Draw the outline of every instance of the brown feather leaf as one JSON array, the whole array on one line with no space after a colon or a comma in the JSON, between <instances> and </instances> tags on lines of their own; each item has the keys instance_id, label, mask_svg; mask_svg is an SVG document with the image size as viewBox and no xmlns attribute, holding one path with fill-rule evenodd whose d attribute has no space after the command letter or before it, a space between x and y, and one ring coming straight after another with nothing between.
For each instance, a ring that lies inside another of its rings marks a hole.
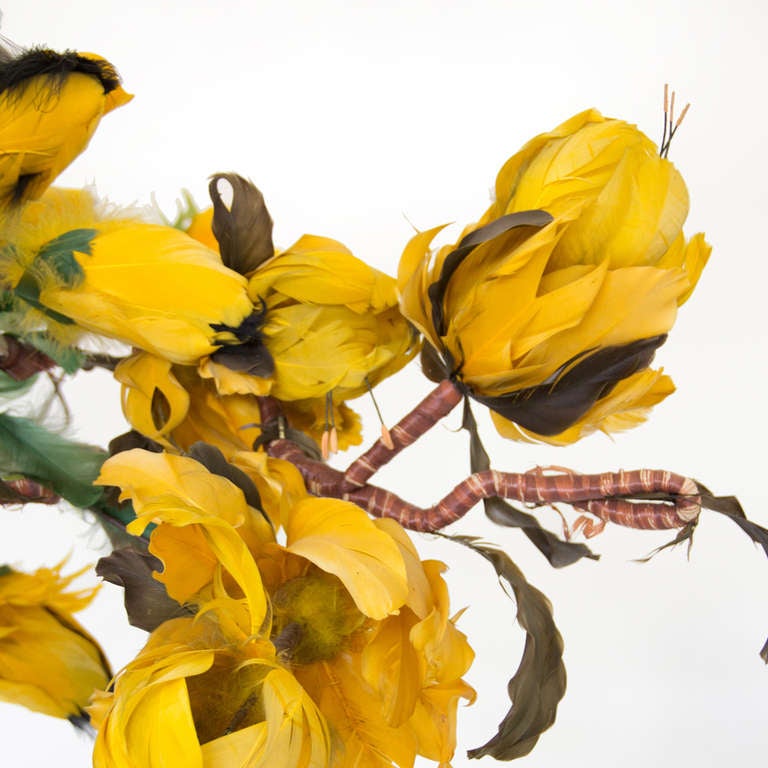
<instances>
[{"instance_id":1,"label":"brown feather leaf","mask_svg":"<svg viewBox=\"0 0 768 768\"><path fill-rule=\"evenodd\" d=\"M267 208L263 196L253 183L234 173L217 173L212 176L209 185L209 192L214 208L212 224L212 231L218 242L223 263L232 270L244 275L251 273L261 264L275 254L272 236L273 223ZM229 207L223 202L219 186L220 181L226 181L232 188L232 201Z\"/></svg>"},{"instance_id":2,"label":"brown feather leaf","mask_svg":"<svg viewBox=\"0 0 768 768\"><path fill-rule=\"evenodd\" d=\"M527 634L522 658L517 671L508 684L508 693L513 705L501 722L496 734L482 746L469 750L467 754L471 759L489 755L498 760L512 760L530 753L541 734L554 723L557 707L566 690L566 673L562 658L564 648L562 638L554 622L551 605L545 595L528 583L523 574L506 554L495 547L481 544L472 537L444 536L476 551L492 564L502 584L506 583L513 590L517 605L517 621Z\"/></svg>"},{"instance_id":3,"label":"brown feather leaf","mask_svg":"<svg viewBox=\"0 0 768 768\"><path fill-rule=\"evenodd\" d=\"M609 394L618 382L649 366L656 350L666 339L666 335L658 335L626 344L606 347L584 353L576 362L572 360L565 364L542 384L499 396L486 396L470 393L473 398L516 424L539 435L548 436L559 434L571 426L583 416L595 402Z\"/></svg>"},{"instance_id":4,"label":"brown feather leaf","mask_svg":"<svg viewBox=\"0 0 768 768\"><path fill-rule=\"evenodd\" d=\"M149 553L142 553L132 548L114 550L111 555L101 558L96 565L96 573L106 581L124 588L124 603L130 624L150 632L169 619L191 615L189 611L168 596L164 585L153 577L153 571L162 571L162 562Z\"/></svg>"}]
</instances>

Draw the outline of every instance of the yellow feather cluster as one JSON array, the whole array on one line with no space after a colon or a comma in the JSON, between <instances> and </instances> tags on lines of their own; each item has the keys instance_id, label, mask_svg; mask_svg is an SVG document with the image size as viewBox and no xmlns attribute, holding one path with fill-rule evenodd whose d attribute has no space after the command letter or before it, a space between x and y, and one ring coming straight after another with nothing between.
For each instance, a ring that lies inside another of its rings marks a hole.
<instances>
[{"instance_id":1,"label":"yellow feather cluster","mask_svg":"<svg viewBox=\"0 0 768 768\"><path fill-rule=\"evenodd\" d=\"M100 694L90 711L98 731L93 765L105 768L173 763L183 756L184 764L227 768L233 764L294 768L309 765L343 768L364 765L412 764L416 754L447 763L456 747L455 714L460 699L473 700L475 691L462 680L474 654L450 615L441 562L422 562L402 527L390 519L373 521L354 503L308 496L294 467L294 481L283 474L280 483L289 498L277 515L274 496L261 494L271 519L281 525L284 545L233 483L208 471L191 458L131 450L108 459L97 482L122 487L122 498L131 498L138 517L128 528L137 534L153 521L150 549L164 564L158 578L177 602L198 606L197 617L167 620L152 633L143 651L119 673L109 693ZM236 454L231 461L256 479L264 470L253 453Z\"/></svg>"},{"instance_id":2,"label":"yellow feather cluster","mask_svg":"<svg viewBox=\"0 0 768 768\"><path fill-rule=\"evenodd\" d=\"M381 380L397 371L413 356L415 339L407 321L399 313L396 280L361 262L343 244L329 238L305 235L292 246L265 263L250 275L248 290L254 304L264 301L267 311L263 332L267 346L275 360L275 374L271 394L285 401L322 397L331 391L336 402L359 396Z\"/></svg>"},{"instance_id":3,"label":"yellow feather cluster","mask_svg":"<svg viewBox=\"0 0 768 768\"><path fill-rule=\"evenodd\" d=\"M35 305L19 300L32 316L31 322L41 323L54 337L70 341L75 330L92 332L151 351L176 363L192 364L216 350L221 344L236 342L232 333L213 330L212 325L221 324L235 329L254 311L246 291L246 279L224 266L217 254L177 229L122 217L117 211L107 212L87 190L50 190L39 200L25 206L11 241L3 248L0 269L6 289L18 293L21 280L27 274L33 279L37 293ZM68 281L40 254L53 243L82 232L68 256L71 265L81 273L76 281Z\"/></svg>"},{"instance_id":4,"label":"yellow feather cluster","mask_svg":"<svg viewBox=\"0 0 768 768\"><path fill-rule=\"evenodd\" d=\"M21 704L32 710L60 718L76 718L82 716L94 690L104 688L111 677L111 672L97 643L72 616L90 603L97 590L65 591L80 573L62 576L61 564L52 569L43 568L29 574L3 568L0 574L0 700Z\"/></svg>"},{"instance_id":5,"label":"yellow feather cluster","mask_svg":"<svg viewBox=\"0 0 768 768\"><path fill-rule=\"evenodd\" d=\"M465 229L463 237L510 214L541 209L551 216L550 224L506 229L472 248L453 271L445 287L441 306L447 326L441 331L434 327L430 287L439 281L445 262L458 246L444 246L434 253L429 248L440 227L415 235L403 253L398 276L403 314L422 332L433 347L453 362L454 372L474 394L489 397L504 396L544 384L555 385L554 379L576 360L601 349L626 345L667 333L673 325L678 307L691 295L711 250L700 233L686 242L681 229L688 211L688 193L678 171L637 128L591 110L574 116L553 131L535 138L503 165L496 182L496 199L477 224ZM560 434L543 436L525 430L494 413L494 422L504 436L565 444L596 430L623 429L642 420L650 407L675 389L668 377L639 370L620 390L606 392L579 421Z\"/></svg>"}]
</instances>

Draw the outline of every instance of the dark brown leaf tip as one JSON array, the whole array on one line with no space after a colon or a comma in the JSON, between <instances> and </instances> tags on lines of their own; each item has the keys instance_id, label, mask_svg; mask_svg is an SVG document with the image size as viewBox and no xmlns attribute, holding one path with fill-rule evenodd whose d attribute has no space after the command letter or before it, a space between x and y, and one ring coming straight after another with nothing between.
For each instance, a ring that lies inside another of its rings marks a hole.
<instances>
[{"instance_id":1,"label":"dark brown leaf tip","mask_svg":"<svg viewBox=\"0 0 768 768\"><path fill-rule=\"evenodd\" d=\"M609 394L620 381L649 366L657 349L667 339L666 335L659 335L622 345L616 345L588 351L564 364L542 384L498 396L484 396L474 393L470 393L473 398L498 413L505 418L537 434L547 436L559 434L577 422L599 400Z\"/></svg>"},{"instance_id":2,"label":"dark brown leaf tip","mask_svg":"<svg viewBox=\"0 0 768 768\"><path fill-rule=\"evenodd\" d=\"M272 238L273 223L268 211L262 194L252 182L234 173L217 173L212 176L209 185L209 192L213 205L212 231L218 242L222 261L227 267L244 275L251 273L265 261L274 255L274 246ZM222 197L222 182L231 188L231 203L227 206Z\"/></svg>"},{"instance_id":3,"label":"dark brown leaf tip","mask_svg":"<svg viewBox=\"0 0 768 768\"><path fill-rule=\"evenodd\" d=\"M124 589L124 603L130 624L150 632L169 619L191 615L188 610L168 596L164 585L153 577L153 572L162 570L162 562L149 553L141 553L131 548L117 549L110 555L99 560L96 566L96 573L103 579Z\"/></svg>"},{"instance_id":4,"label":"dark brown leaf tip","mask_svg":"<svg viewBox=\"0 0 768 768\"><path fill-rule=\"evenodd\" d=\"M199 440L191 446L188 452L189 456L205 466L211 473L227 479L241 490L248 505L260 512L265 519L271 524L269 517L264 512L259 492L255 483L244 471L229 463L219 448Z\"/></svg>"},{"instance_id":5,"label":"dark brown leaf tip","mask_svg":"<svg viewBox=\"0 0 768 768\"><path fill-rule=\"evenodd\" d=\"M451 278L463 261L477 246L516 230L521 242L552 222L552 215L543 210L534 209L505 215L471 232L460 241L455 249L446 257L438 280L428 287L428 294L432 308L432 318L433 326L438 336L444 336L446 332L446 319L444 313L443 300Z\"/></svg>"}]
</instances>

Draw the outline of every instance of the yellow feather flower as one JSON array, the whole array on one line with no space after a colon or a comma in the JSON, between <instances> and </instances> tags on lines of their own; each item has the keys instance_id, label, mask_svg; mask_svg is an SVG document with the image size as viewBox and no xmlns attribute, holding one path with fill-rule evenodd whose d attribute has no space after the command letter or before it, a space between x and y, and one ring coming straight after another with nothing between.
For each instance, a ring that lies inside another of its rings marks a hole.
<instances>
[{"instance_id":1,"label":"yellow feather flower","mask_svg":"<svg viewBox=\"0 0 768 768\"><path fill-rule=\"evenodd\" d=\"M54 190L26 206L12 240L0 252L0 276L27 325L37 323L66 343L84 330L128 343L177 363L192 365L224 345L244 342L243 330L252 322L253 308L246 292L246 279L223 265L217 254L176 229L106 214L87 190Z\"/></svg>"},{"instance_id":2,"label":"yellow feather flower","mask_svg":"<svg viewBox=\"0 0 768 768\"><path fill-rule=\"evenodd\" d=\"M399 370L414 354L414 340L410 327L398 310L397 289L394 279L364 264L339 242L328 238L305 235L292 246L264 263L250 275L248 290L255 305L264 302L266 310L263 332L265 344L276 364L271 394L279 399L289 401L322 397L331 391L336 402L360 396L376 383Z\"/></svg>"},{"instance_id":3,"label":"yellow feather flower","mask_svg":"<svg viewBox=\"0 0 768 768\"><path fill-rule=\"evenodd\" d=\"M15 571L7 566L0 567L0 700L22 705L34 711L79 722L84 716L84 710L94 690L104 688L112 675L106 658L96 642L72 616L90 603L98 588L67 592L67 588L83 571L63 577L60 564L52 569L42 568L30 574Z\"/></svg>"},{"instance_id":4,"label":"yellow feather flower","mask_svg":"<svg viewBox=\"0 0 768 768\"><path fill-rule=\"evenodd\" d=\"M504 165L497 179L497 199L477 225L467 228L457 245L442 247L434 254L429 246L441 227L417 234L403 252L398 276L403 314L424 334L433 351L425 356L494 411L494 422L504 436L565 444L597 430L623 429L643 420L649 408L673 390L668 378L647 370L655 351L673 325L678 307L690 296L711 251L700 233L686 243L681 229L689 206L683 179L668 160L659 157L653 144L634 127L588 110L532 141ZM634 382L614 392L620 382Z\"/></svg>"},{"instance_id":5,"label":"yellow feather flower","mask_svg":"<svg viewBox=\"0 0 768 768\"><path fill-rule=\"evenodd\" d=\"M167 551L174 553L172 560L157 578L164 583L169 595L180 604L209 602L228 615L244 636L260 632L269 622L269 612L258 569L249 554L246 542L256 544L272 537L272 527L260 513L248 504L242 491L227 479L213 474L193 458L133 449L117 454L105 462L95 483L122 487L120 499L131 498L137 518L126 527L129 533L140 535L151 522L157 525L152 533L150 550L163 560ZM228 589L241 593L230 598Z\"/></svg>"},{"instance_id":6,"label":"yellow feather flower","mask_svg":"<svg viewBox=\"0 0 768 768\"><path fill-rule=\"evenodd\" d=\"M421 562L405 531L393 520L372 521L358 506L342 501L312 497L289 491L292 502L283 509L284 545L268 527L249 524L245 502L232 482L211 474L195 460L133 450L114 456L105 463L99 482L121 486L139 514L134 533L153 520L149 549L164 562L160 578L174 599L198 606L197 617L164 623L155 631L145 651L118 676L112 693L98 698L92 712L98 731L95 764L107 768L140 768L184 755L185 765L220 766L240 765L323 766L333 767L411 765L417 753L446 764L455 749L455 715L460 699L474 699L474 692L461 678L473 660L472 650L450 616L441 563ZM258 472L257 454L240 453L234 458L239 467ZM253 611L255 594L264 595L264 605Z\"/></svg>"},{"instance_id":7,"label":"yellow feather flower","mask_svg":"<svg viewBox=\"0 0 768 768\"><path fill-rule=\"evenodd\" d=\"M200 375L214 379L221 394L269 394L283 401L318 401L310 408L326 410L325 397L331 393L334 404L356 397L401 368L417 351L413 332L399 311L395 279L361 262L340 241L306 234L288 249L275 253L271 238L271 222L260 192L247 180L230 174L215 176L211 186L215 206L194 215L187 232L206 245L216 242L213 232L217 213L222 216L219 234L235 253L232 257L249 279L249 294L255 306L264 308L262 340L274 363L274 370L262 378L231 360L222 361L227 368L208 358L201 362ZM225 207L215 186L219 177L234 187L231 211ZM241 240L253 258L241 261L232 243Z\"/></svg>"},{"instance_id":8,"label":"yellow feather flower","mask_svg":"<svg viewBox=\"0 0 768 768\"><path fill-rule=\"evenodd\" d=\"M177 765L193 768L262 768L278 765L282 768L316 768L329 765L329 733L321 713L290 672L279 664L272 643L252 637L239 643L226 636L208 614L191 619L173 619L156 628L143 650L117 677L112 691L97 698L90 712L98 733L94 749L95 768L138 768L146 766Z\"/></svg>"},{"instance_id":9,"label":"yellow feather flower","mask_svg":"<svg viewBox=\"0 0 768 768\"><path fill-rule=\"evenodd\" d=\"M642 265L655 266L664 258L668 266L683 266L679 253L670 261L669 252L674 243L682 244L682 228L688 213L689 199L687 188L680 174L671 162L660 156L657 146L634 126L620 120L605 117L592 108L574 116L550 132L537 136L504 164L496 179L496 199L479 222L481 226L508 213L541 208L556 217L567 214L574 218L554 249L546 271L553 271L574 265L597 264L608 258L611 268ZM695 286L706 259L695 269L685 270L690 286Z\"/></svg>"},{"instance_id":10,"label":"yellow feather flower","mask_svg":"<svg viewBox=\"0 0 768 768\"><path fill-rule=\"evenodd\" d=\"M39 197L53 181L87 146L103 115L133 98L122 89L118 74L109 62L95 55L70 52L60 53L43 49L33 49L0 64L0 208Z\"/></svg>"}]
</instances>

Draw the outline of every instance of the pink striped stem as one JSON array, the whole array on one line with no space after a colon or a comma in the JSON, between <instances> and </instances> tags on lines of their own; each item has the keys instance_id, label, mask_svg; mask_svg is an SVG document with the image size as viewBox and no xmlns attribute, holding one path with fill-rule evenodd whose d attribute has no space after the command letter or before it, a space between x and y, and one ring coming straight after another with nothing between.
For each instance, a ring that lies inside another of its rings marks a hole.
<instances>
[{"instance_id":1,"label":"pink striped stem","mask_svg":"<svg viewBox=\"0 0 768 768\"><path fill-rule=\"evenodd\" d=\"M23 381L38 373L49 369L55 366L55 362L50 358L32 346L24 343L9 335L0 335L0 368L12 378L17 381Z\"/></svg>"},{"instance_id":2,"label":"pink striped stem","mask_svg":"<svg viewBox=\"0 0 768 768\"><path fill-rule=\"evenodd\" d=\"M642 529L671 529L683 527L697 518L701 509L697 485L693 480L662 470L639 470L587 475L566 471L549 476L539 469L524 473L508 473L490 470L473 474L460 483L436 505L425 509L411 504L390 491L367 484L361 487L348 487L343 474L323 463L309 459L289 440L277 440L269 444L270 455L288 460L301 471L310 494L352 501L373 516L393 518L406 528L418 531L436 531L459 519L484 498L500 497L535 506L564 503L589 512L604 520L628 527ZM643 497L654 495L663 497L656 502Z\"/></svg>"},{"instance_id":3,"label":"pink striped stem","mask_svg":"<svg viewBox=\"0 0 768 768\"><path fill-rule=\"evenodd\" d=\"M18 478L9 480L0 481L0 504L35 503L52 505L60 502L60 496L48 488L28 478Z\"/></svg>"},{"instance_id":4,"label":"pink striped stem","mask_svg":"<svg viewBox=\"0 0 768 768\"><path fill-rule=\"evenodd\" d=\"M344 474L344 488L350 491L364 487L375 472L395 457L398 453L418 439L449 413L462 399L462 394L451 379L445 379L423 400L395 426L389 431L394 448L388 448L380 439L367 451L350 465Z\"/></svg>"}]
</instances>

